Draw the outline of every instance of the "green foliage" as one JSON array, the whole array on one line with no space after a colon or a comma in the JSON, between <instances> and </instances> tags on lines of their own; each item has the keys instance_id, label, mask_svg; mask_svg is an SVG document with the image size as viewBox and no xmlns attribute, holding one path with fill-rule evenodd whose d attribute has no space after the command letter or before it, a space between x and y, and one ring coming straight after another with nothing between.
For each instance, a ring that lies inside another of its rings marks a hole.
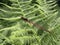
<instances>
[{"instance_id":1,"label":"green foliage","mask_svg":"<svg viewBox=\"0 0 60 45\"><path fill-rule=\"evenodd\" d=\"M57 4L56 2L58 1L54 0L6 0L6 3L5 0L1 0L0 3L0 45L60 45L60 9L58 8L60 8ZM22 16L37 24L42 26L43 27L47 30L51 32L51 33L48 32L41 29L36 28L38 27L32 26L34 25L27 22L26 22L20 18L22 17Z\"/></svg>"}]
</instances>

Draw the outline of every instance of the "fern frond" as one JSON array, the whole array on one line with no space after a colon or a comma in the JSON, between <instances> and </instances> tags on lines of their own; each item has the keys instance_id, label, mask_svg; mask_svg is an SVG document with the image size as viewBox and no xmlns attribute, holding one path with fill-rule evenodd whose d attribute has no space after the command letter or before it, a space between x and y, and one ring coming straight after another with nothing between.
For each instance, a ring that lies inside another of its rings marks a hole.
<instances>
[{"instance_id":1,"label":"fern frond","mask_svg":"<svg viewBox=\"0 0 60 45\"><path fill-rule=\"evenodd\" d=\"M2 45L10 45L8 44L13 45L59 45L60 41L59 37L60 39L60 30L59 32L60 28L60 18L59 13L60 15L59 11L60 12L59 8L57 4L57 1L55 0L5 0L8 1L6 2L1 2L0 0L0 6L1 4L0 9L0 31L1 37L0 35L0 40L2 40L0 43ZM8 3L7 2L9 2L10 2L12 3L8 5ZM42 28L39 26L41 26L45 29L40 29ZM51 33L46 32L48 31L51 32ZM47 31L45 31L46 29Z\"/></svg>"}]
</instances>

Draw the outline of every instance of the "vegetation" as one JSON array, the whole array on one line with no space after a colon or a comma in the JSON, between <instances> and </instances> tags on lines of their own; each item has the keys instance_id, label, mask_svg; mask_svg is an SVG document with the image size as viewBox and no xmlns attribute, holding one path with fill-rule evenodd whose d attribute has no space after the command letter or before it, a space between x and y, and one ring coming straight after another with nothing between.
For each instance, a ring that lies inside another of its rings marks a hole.
<instances>
[{"instance_id":1,"label":"vegetation","mask_svg":"<svg viewBox=\"0 0 60 45\"><path fill-rule=\"evenodd\" d=\"M0 0L0 45L60 45L60 1L58 0Z\"/></svg>"}]
</instances>

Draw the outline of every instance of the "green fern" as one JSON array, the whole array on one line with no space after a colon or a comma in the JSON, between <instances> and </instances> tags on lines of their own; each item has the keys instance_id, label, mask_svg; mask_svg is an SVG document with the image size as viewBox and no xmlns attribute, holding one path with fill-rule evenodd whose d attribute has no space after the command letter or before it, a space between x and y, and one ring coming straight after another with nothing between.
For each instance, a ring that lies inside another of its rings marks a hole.
<instances>
[{"instance_id":1,"label":"green fern","mask_svg":"<svg viewBox=\"0 0 60 45\"><path fill-rule=\"evenodd\" d=\"M1 4L0 9L0 45L59 45L60 43L60 30L59 32L60 28L60 20L59 11L60 13L59 9L58 4L57 6L56 0L6 0L7 2L0 2L0 6ZM22 17L27 19L27 20L26 22L23 18L22 20ZM38 26L41 26L45 29L40 29L42 28ZM12 4L8 4L8 1L11 3ZM50 32L47 32L48 30ZM47 31L45 31L46 29Z\"/></svg>"}]
</instances>

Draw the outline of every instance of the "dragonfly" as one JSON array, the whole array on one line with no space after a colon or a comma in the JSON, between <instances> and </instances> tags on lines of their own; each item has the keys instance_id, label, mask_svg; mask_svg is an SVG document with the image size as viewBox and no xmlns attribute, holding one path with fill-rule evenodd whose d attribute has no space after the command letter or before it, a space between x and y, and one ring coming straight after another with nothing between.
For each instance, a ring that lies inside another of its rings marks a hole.
<instances>
[{"instance_id":1,"label":"dragonfly","mask_svg":"<svg viewBox=\"0 0 60 45\"><path fill-rule=\"evenodd\" d=\"M21 17L21 19L31 24L34 24L32 25L44 31L51 33L49 30L47 30L43 27L31 21L24 17Z\"/></svg>"}]
</instances>

